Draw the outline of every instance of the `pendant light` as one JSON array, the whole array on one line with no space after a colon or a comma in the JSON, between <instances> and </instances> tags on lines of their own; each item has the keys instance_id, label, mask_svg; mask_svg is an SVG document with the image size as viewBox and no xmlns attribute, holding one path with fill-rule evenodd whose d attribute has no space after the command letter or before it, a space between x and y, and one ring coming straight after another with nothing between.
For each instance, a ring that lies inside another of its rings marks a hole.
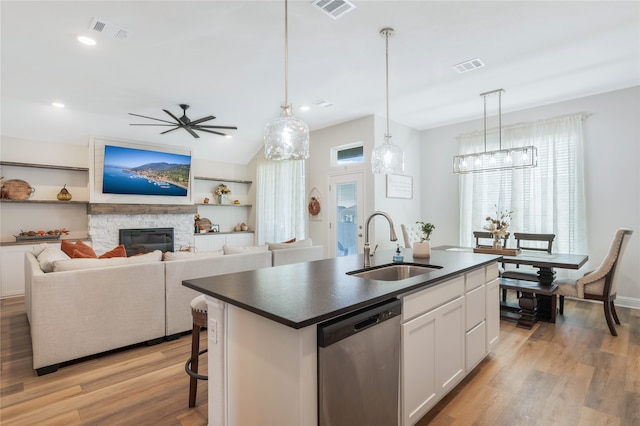
<instances>
[{"instance_id":1,"label":"pendant light","mask_svg":"<svg viewBox=\"0 0 640 426\"><path fill-rule=\"evenodd\" d=\"M404 154L401 148L391 142L391 136L389 127L389 50L388 45L389 37L394 35L394 30L391 28L384 28L379 32L385 38L386 44L386 131L383 144L373 149L371 158L372 166L372 172L375 174L395 174L404 172Z\"/></svg>"},{"instance_id":2,"label":"pendant light","mask_svg":"<svg viewBox=\"0 0 640 426\"><path fill-rule=\"evenodd\" d=\"M264 150L265 158L272 160L294 160L307 159L309 156L309 130L307 124L292 115L291 106L288 101L288 1L285 0L285 98L284 103L281 107L282 111L280 116L271 120L265 125L264 132Z\"/></svg>"},{"instance_id":3,"label":"pendant light","mask_svg":"<svg viewBox=\"0 0 640 426\"><path fill-rule=\"evenodd\" d=\"M453 173L460 174L475 173L488 171L510 169L531 168L537 166L537 149L534 145L519 147L502 149L502 140L501 136L502 132L501 119L501 96L504 91L503 89L499 89L479 94L484 98L484 152L453 156ZM487 151L486 146L487 131L486 127L487 115L487 96L498 94L499 140L499 150Z\"/></svg>"}]
</instances>

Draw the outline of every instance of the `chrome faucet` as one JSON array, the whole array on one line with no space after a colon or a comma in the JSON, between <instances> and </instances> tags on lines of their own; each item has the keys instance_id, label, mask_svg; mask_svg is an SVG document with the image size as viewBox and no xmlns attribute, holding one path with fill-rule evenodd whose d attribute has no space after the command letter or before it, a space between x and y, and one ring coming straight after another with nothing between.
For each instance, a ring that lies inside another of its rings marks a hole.
<instances>
[{"instance_id":1,"label":"chrome faucet","mask_svg":"<svg viewBox=\"0 0 640 426\"><path fill-rule=\"evenodd\" d=\"M389 223L390 229L390 241L397 241L397 238L392 220L388 213L381 211L375 211L367 218L365 228L364 258L364 268L370 267L370 257L369 234L369 225L374 216L380 215L385 217Z\"/></svg>"}]
</instances>

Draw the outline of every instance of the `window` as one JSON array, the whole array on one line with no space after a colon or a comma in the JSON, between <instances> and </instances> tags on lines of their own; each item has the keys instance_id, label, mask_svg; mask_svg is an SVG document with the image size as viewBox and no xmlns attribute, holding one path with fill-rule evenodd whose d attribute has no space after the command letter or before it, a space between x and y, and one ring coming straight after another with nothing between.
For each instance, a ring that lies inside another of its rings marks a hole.
<instances>
[{"instance_id":1,"label":"window","mask_svg":"<svg viewBox=\"0 0 640 426\"><path fill-rule=\"evenodd\" d=\"M364 161L364 154L363 145L360 141L359 143L344 145L332 148L332 155L331 155L333 167L361 163Z\"/></svg>"},{"instance_id":2,"label":"window","mask_svg":"<svg viewBox=\"0 0 640 426\"><path fill-rule=\"evenodd\" d=\"M495 215L496 211L513 211L510 232L555 233L554 251L565 253L586 253L587 249L582 149L583 143L583 114L576 114L503 128L502 148L533 145L538 148L538 166L530 169L502 170L471 174L460 175L460 244L464 246L474 246L473 231L481 230L486 224L486 217ZM483 131L459 136L460 154L483 151ZM487 130L487 141L497 141L498 129Z\"/></svg>"},{"instance_id":3,"label":"window","mask_svg":"<svg viewBox=\"0 0 640 426\"><path fill-rule=\"evenodd\" d=\"M258 160L257 171L256 208L256 226L258 245L267 242L280 242L289 240L293 238L302 239L306 238L306 224L305 179L305 160L292 160L272 161L262 157Z\"/></svg>"}]
</instances>

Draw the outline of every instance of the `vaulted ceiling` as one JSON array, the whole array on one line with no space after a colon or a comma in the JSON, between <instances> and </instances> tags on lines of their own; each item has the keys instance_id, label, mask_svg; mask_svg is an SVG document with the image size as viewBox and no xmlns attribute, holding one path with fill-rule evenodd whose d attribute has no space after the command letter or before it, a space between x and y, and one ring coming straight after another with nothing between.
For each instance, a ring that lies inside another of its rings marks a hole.
<instances>
[{"instance_id":1,"label":"vaulted ceiling","mask_svg":"<svg viewBox=\"0 0 640 426\"><path fill-rule=\"evenodd\" d=\"M90 135L194 148L195 155L244 165L261 148L263 124L279 114L284 97L284 1L1 1L1 131L3 136L42 141L86 144ZM640 85L640 3L636 1L465 1L377 1L351 0L356 7L336 20L319 10L311 0L289 1L289 98L296 114L314 130L371 114L385 117L385 43L379 32L384 26L396 29L389 43L390 120L420 130L482 117L482 92L503 88L503 113L633 86ZM160 135L167 128L129 125L154 122L128 115L132 113L171 120L163 108L181 117L180 103L191 105L187 115L193 120L212 114L218 118L205 124L236 126L231 139L200 132L198 140L182 129ZM115 38L89 29L94 18L127 32L126 39ZM486 66L460 74L452 66L478 57ZM91 36L98 45L89 47L77 43L77 35ZM67 105L63 110L50 107L55 100ZM311 105L309 112L298 111L300 105Z\"/></svg>"}]
</instances>

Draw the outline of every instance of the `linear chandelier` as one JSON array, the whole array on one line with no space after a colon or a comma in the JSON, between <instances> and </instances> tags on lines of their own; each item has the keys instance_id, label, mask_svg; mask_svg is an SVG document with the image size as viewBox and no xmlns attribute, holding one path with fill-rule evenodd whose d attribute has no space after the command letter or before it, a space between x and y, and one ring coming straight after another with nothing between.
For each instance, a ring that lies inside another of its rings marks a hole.
<instances>
[{"instance_id":1,"label":"linear chandelier","mask_svg":"<svg viewBox=\"0 0 640 426\"><path fill-rule=\"evenodd\" d=\"M309 158L309 129L306 123L292 115L291 105L288 100L288 0L285 1L285 99L280 116L271 120L265 125L264 132L264 150L265 158L272 160L297 160Z\"/></svg>"},{"instance_id":2,"label":"linear chandelier","mask_svg":"<svg viewBox=\"0 0 640 426\"><path fill-rule=\"evenodd\" d=\"M453 157L453 173L460 174L474 173L497 170L512 169L531 168L537 166L537 148L532 145L522 147L502 148L501 96L504 91L502 88L492 91L479 94L484 98L484 149L482 152L469 154L457 155ZM498 112L499 122L499 150L487 151L487 96L498 94L499 114Z\"/></svg>"}]
</instances>

